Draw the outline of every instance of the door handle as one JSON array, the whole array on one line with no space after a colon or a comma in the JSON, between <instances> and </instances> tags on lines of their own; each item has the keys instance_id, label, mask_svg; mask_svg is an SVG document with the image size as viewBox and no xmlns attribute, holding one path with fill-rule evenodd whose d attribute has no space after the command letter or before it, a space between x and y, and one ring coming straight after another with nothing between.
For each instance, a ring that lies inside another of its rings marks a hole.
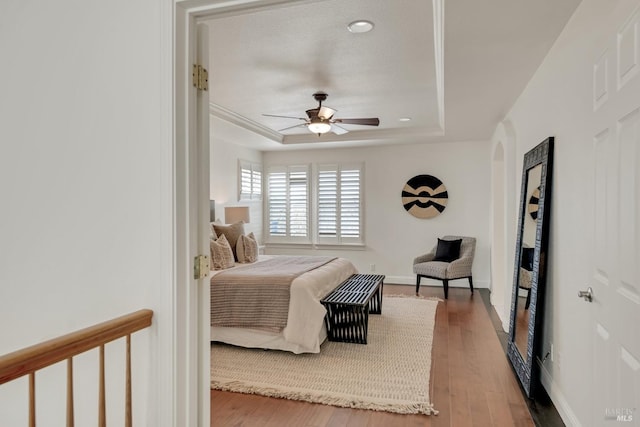
<instances>
[{"instance_id":1,"label":"door handle","mask_svg":"<svg viewBox=\"0 0 640 427\"><path fill-rule=\"evenodd\" d=\"M587 287L589 288L585 291L580 291L578 292L578 296L588 302L592 302L593 300L593 291L591 287Z\"/></svg>"}]
</instances>

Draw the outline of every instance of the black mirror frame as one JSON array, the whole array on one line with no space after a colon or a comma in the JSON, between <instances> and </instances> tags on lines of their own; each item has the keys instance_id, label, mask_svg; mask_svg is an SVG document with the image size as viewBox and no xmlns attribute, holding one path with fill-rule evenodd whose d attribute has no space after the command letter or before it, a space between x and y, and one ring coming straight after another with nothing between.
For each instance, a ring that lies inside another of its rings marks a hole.
<instances>
[{"instance_id":1,"label":"black mirror frame","mask_svg":"<svg viewBox=\"0 0 640 427\"><path fill-rule=\"evenodd\" d=\"M539 381L539 366L536 361L540 354L544 296L546 280L546 262L550 221L551 195L551 181L553 166L553 155L554 137L549 137L524 155L518 230L514 268L514 273L509 330L509 337L507 345L507 355L518 377L527 397L532 398L536 386ZM527 213L527 196L526 191L529 170L538 165L542 165L539 203L536 227L535 244L533 259L533 271L530 291L529 322L527 337L527 356L525 360L517 348L515 342L515 322L517 311L518 295L524 222L524 217Z\"/></svg>"}]
</instances>

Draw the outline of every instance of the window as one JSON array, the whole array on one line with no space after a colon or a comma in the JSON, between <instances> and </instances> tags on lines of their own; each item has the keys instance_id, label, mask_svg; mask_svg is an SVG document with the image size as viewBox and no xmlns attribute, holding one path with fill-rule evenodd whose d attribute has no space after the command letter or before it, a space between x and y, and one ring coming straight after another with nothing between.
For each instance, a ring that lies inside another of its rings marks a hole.
<instances>
[{"instance_id":1,"label":"window","mask_svg":"<svg viewBox=\"0 0 640 427\"><path fill-rule=\"evenodd\" d=\"M362 165L319 165L317 179L317 243L339 244L362 243L362 193L361 189L362 175Z\"/></svg>"},{"instance_id":2,"label":"window","mask_svg":"<svg viewBox=\"0 0 640 427\"><path fill-rule=\"evenodd\" d=\"M268 173L268 201L267 205L268 223L268 232L270 241L277 242L309 241L309 166L287 166L271 168Z\"/></svg>"},{"instance_id":3,"label":"window","mask_svg":"<svg viewBox=\"0 0 640 427\"><path fill-rule=\"evenodd\" d=\"M267 195L268 239L269 243L308 243L334 245L349 244L357 245L363 243L363 201L362 197L363 165L331 164L322 164L314 168L315 172L312 181L309 166L282 166L269 168L267 175Z\"/></svg>"},{"instance_id":4,"label":"window","mask_svg":"<svg viewBox=\"0 0 640 427\"><path fill-rule=\"evenodd\" d=\"M239 160L238 164L239 178L238 189L239 187L239 200L262 200L262 165L242 160Z\"/></svg>"}]
</instances>

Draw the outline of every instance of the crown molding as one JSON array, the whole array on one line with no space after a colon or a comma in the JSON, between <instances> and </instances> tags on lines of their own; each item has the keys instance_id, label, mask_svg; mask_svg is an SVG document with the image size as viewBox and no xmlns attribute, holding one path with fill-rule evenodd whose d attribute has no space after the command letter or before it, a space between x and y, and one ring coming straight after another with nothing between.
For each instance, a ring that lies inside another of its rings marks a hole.
<instances>
[{"instance_id":1,"label":"crown molding","mask_svg":"<svg viewBox=\"0 0 640 427\"><path fill-rule=\"evenodd\" d=\"M284 135L217 104L209 103L209 110L211 115L269 139L284 146L288 145L311 144L338 142L355 144L368 143L376 143L381 144L403 142L421 142L430 137L444 136L444 131L441 127L423 128L406 128L376 129L352 131L342 135L337 135L330 132L319 137L314 134L308 133Z\"/></svg>"},{"instance_id":2,"label":"crown molding","mask_svg":"<svg viewBox=\"0 0 640 427\"><path fill-rule=\"evenodd\" d=\"M422 128L398 128L352 131L346 134L338 135L331 133L322 134L319 138L316 134L303 134L285 135L282 141L282 145L307 144L305 143L316 144L319 142L339 142L362 143L385 143L383 144L414 142L422 142L426 139L432 137L443 136L444 132L440 127L428 128L424 127Z\"/></svg>"},{"instance_id":3,"label":"crown molding","mask_svg":"<svg viewBox=\"0 0 640 427\"><path fill-rule=\"evenodd\" d=\"M209 113L216 117L243 128L276 142L283 143L283 135L267 127L249 119L226 108L211 102L209 104Z\"/></svg>"}]
</instances>

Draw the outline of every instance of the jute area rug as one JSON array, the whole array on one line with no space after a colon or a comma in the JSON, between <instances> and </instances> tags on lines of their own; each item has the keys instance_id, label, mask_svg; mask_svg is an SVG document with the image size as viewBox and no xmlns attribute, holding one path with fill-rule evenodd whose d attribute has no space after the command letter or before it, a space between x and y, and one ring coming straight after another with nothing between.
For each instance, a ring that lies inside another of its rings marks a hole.
<instances>
[{"instance_id":1,"label":"jute area rug","mask_svg":"<svg viewBox=\"0 0 640 427\"><path fill-rule=\"evenodd\" d=\"M376 410L405 414L437 414L429 398L432 343L437 301L414 298L390 297L385 295L382 306L382 315L369 315L368 345L324 341L319 354L294 354L286 352L242 348L216 343L211 345L211 389L254 394L344 407Z\"/></svg>"}]
</instances>

